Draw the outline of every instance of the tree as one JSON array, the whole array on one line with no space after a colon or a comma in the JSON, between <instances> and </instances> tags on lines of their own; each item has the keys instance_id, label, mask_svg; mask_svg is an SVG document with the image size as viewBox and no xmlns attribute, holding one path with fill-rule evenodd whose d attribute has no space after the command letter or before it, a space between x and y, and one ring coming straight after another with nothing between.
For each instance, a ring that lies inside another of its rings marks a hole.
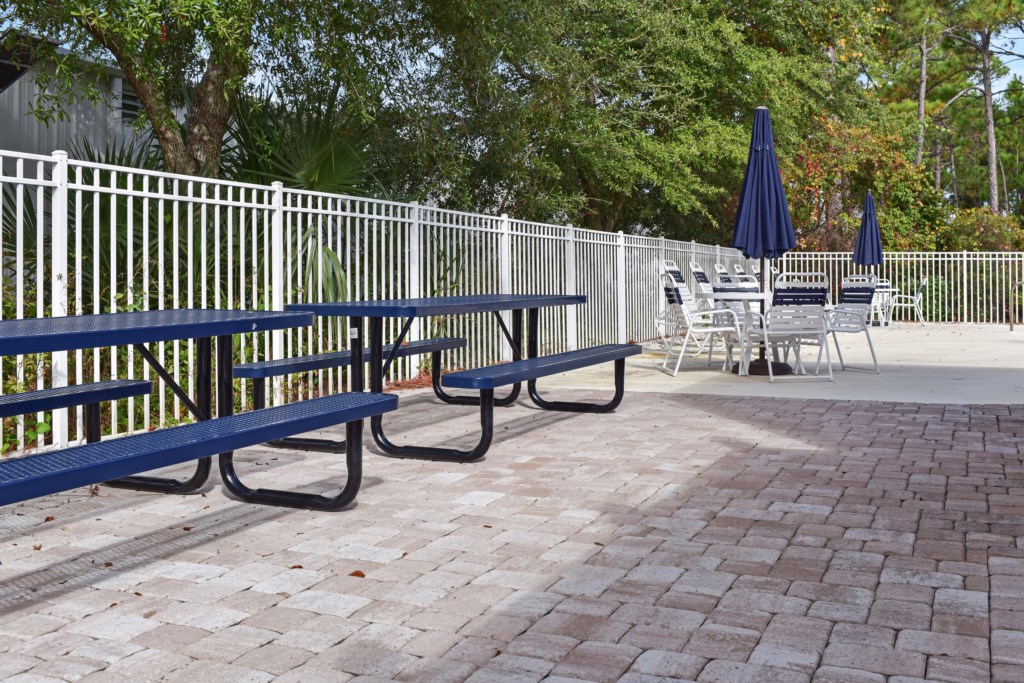
<instances>
[{"instance_id":1,"label":"tree","mask_svg":"<svg viewBox=\"0 0 1024 683\"><path fill-rule=\"evenodd\" d=\"M39 77L44 95L36 109L42 118L57 115L60 99L74 96L84 73L98 70L112 58L134 90L161 152L167 169L175 173L217 175L223 139L233 103L251 70L254 51L265 47L274 31L288 30L290 17L275 3L258 0L143 0L82 3L69 0L10 0L3 18L18 30L15 40L28 33L41 38L22 45L40 59L52 60L57 66L52 72L42 70ZM184 126L179 122L177 113L184 109Z\"/></svg>"},{"instance_id":2,"label":"tree","mask_svg":"<svg viewBox=\"0 0 1024 683\"><path fill-rule=\"evenodd\" d=\"M631 229L684 237L706 227L717 235L731 220L733 196L741 181L754 108L769 105L780 144L794 144L805 134L815 111L857 111L861 92L854 63L872 12L868 3L852 0L825 3L716 1L644 2L629 0L570 0L558 3L529 0L513 3L480 0L458 3L426 0L406 3L411 19L402 30L422 38L412 72L395 80L375 117L396 122L388 142L394 182L409 194L455 208L510 212L533 220L559 220L602 230Z\"/></svg>"},{"instance_id":3,"label":"tree","mask_svg":"<svg viewBox=\"0 0 1024 683\"><path fill-rule=\"evenodd\" d=\"M995 108L993 88L994 78L1000 66L998 56L1001 50L995 45L1003 30L1020 20L1022 10L1017 0L964 0L957 3L954 11L950 15L952 37L977 53L980 59L978 70L983 99L987 153L988 181L988 200L991 210L998 213L1000 209L998 155L995 127Z\"/></svg>"}]
</instances>

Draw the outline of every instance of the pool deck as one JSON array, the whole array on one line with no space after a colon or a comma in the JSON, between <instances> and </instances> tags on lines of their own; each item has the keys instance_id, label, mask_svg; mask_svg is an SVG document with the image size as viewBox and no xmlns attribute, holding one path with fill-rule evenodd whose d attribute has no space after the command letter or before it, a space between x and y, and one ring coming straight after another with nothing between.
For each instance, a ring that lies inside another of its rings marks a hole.
<instances>
[{"instance_id":1,"label":"pool deck","mask_svg":"<svg viewBox=\"0 0 1024 683\"><path fill-rule=\"evenodd\" d=\"M883 374L837 370L836 382L778 382L725 375L691 360L675 379L657 371L654 354L630 359L625 400L615 414L595 415L542 412L523 402L497 411L495 444L482 462L459 465L384 458L368 444L358 504L337 514L267 508L231 501L215 480L198 496L165 496L100 487L98 496L83 489L5 508L0 516L0 679L23 682L82 681L256 682L441 681L803 682L1024 681L1024 334L970 326L899 326L875 332ZM478 421L474 407L440 405L429 391L402 392L400 412L387 417L394 440L471 444ZM344 470L341 456L254 448L235 457L256 484L326 491ZM551 395L601 398L611 377L606 368L544 381ZM843 339L850 361L866 362L865 342Z\"/></svg>"}]
</instances>

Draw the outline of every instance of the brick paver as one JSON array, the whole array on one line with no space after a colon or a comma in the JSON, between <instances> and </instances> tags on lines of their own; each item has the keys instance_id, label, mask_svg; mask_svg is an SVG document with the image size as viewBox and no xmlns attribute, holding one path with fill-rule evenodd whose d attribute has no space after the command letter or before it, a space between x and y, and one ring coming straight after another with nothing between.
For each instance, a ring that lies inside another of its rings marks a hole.
<instances>
[{"instance_id":1,"label":"brick paver","mask_svg":"<svg viewBox=\"0 0 1024 683\"><path fill-rule=\"evenodd\" d=\"M333 514L250 506L228 499L215 482L200 496L165 496L102 488L99 496L80 490L0 510L0 676L13 680L326 681L911 681L1024 681L1024 406L965 406L631 393L611 416L544 413L522 404L496 411L496 442L485 461L462 465L381 458L368 443L362 492L353 508ZM342 457L253 448L236 456L250 484L328 492L344 471ZM401 413L387 417L394 440L471 443L476 409L441 406L426 392L403 393Z\"/></svg>"}]
</instances>

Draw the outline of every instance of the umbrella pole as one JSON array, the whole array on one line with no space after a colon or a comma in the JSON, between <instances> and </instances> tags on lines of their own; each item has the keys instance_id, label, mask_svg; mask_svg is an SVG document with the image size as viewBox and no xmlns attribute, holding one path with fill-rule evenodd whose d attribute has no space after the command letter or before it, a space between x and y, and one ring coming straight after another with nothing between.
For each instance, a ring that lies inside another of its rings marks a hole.
<instances>
[{"instance_id":1,"label":"umbrella pole","mask_svg":"<svg viewBox=\"0 0 1024 683\"><path fill-rule=\"evenodd\" d=\"M767 358L767 349L763 346L761 346L758 360L751 362L748 372L751 375L760 375L764 376L768 375L768 363L772 363L772 373L776 376L783 376L793 374L793 368L786 363L772 361ZM761 266L760 283L762 292L764 292L765 274L765 259L763 255L760 260ZM760 301L760 311L763 319L765 312L765 301L762 297ZM732 370L738 374L738 366Z\"/></svg>"}]
</instances>

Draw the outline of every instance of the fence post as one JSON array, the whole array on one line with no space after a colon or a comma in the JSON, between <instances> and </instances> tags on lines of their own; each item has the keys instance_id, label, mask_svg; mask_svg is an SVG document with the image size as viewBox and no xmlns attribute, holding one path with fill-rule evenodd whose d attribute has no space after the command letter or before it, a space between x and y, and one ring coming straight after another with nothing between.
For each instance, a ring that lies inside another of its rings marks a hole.
<instances>
[{"instance_id":1,"label":"fence post","mask_svg":"<svg viewBox=\"0 0 1024 683\"><path fill-rule=\"evenodd\" d=\"M418 298L422 297L421 282L421 264L422 254L420 236L419 203L413 200L410 205L410 218L408 225L406 256L407 271L406 275L407 287L406 295L410 298ZM410 329L409 336L409 341L415 341L423 338L422 331L423 319L419 318Z\"/></svg>"},{"instance_id":2,"label":"fence post","mask_svg":"<svg viewBox=\"0 0 1024 683\"><path fill-rule=\"evenodd\" d=\"M575 229L571 224L567 226L565 252L565 277L564 290L566 295L572 296L577 294L576 254L575 239ZM567 306L566 313L566 338L567 350L578 350L578 306Z\"/></svg>"},{"instance_id":3,"label":"fence post","mask_svg":"<svg viewBox=\"0 0 1024 683\"><path fill-rule=\"evenodd\" d=\"M626 275L625 258L625 237L623 232L619 231L617 235L616 264L617 307L617 333L618 343L624 343L628 342L627 327Z\"/></svg>"},{"instance_id":4,"label":"fence post","mask_svg":"<svg viewBox=\"0 0 1024 683\"><path fill-rule=\"evenodd\" d=\"M51 251L51 316L62 317L68 315L68 154L64 151L56 151L52 154L55 161L52 178L54 185L51 201ZM68 386L68 351L61 351L52 353L52 387ZM60 409L53 412L52 432L55 443L62 447L67 446L69 436L68 431L68 409Z\"/></svg>"},{"instance_id":5,"label":"fence post","mask_svg":"<svg viewBox=\"0 0 1024 683\"><path fill-rule=\"evenodd\" d=\"M273 191L271 225L271 253L269 257L271 268L271 291L269 299L271 310L280 311L284 309L286 266L291 265L285 263L283 188L283 183L277 181L272 184ZM271 353L272 359L284 359L285 343L284 330L276 330L272 333L272 344ZM274 377L272 394L274 405L283 405L282 377Z\"/></svg>"},{"instance_id":6,"label":"fence post","mask_svg":"<svg viewBox=\"0 0 1024 683\"><path fill-rule=\"evenodd\" d=\"M511 242L510 223L508 215L503 213L500 217L499 248L499 293L504 294L512 294ZM501 353L502 361L512 361L511 347L502 334L501 341ZM506 326L510 325L509 313L505 311L500 314Z\"/></svg>"},{"instance_id":7,"label":"fence post","mask_svg":"<svg viewBox=\"0 0 1024 683\"><path fill-rule=\"evenodd\" d=\"M961 290L960 297L963 302L963 313L962 322L970 322L968 319L968 289L967 285L968 279L967 274L968 254L967 250L963 250L961 258Z\"/></svg>"}]
</instances>

